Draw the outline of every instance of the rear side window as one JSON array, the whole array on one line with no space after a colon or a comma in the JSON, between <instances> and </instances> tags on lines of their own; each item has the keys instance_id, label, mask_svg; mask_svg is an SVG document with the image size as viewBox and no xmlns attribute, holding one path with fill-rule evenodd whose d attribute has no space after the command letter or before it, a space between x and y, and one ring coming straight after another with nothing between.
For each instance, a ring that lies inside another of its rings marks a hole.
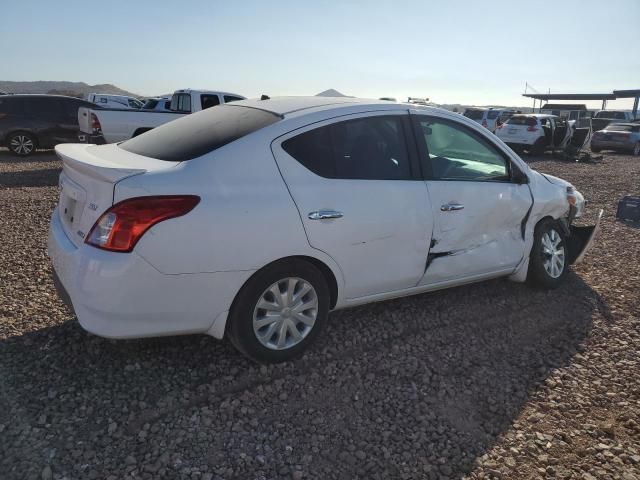
<instances>
[{"instance_id":1,"label":"rear side window","mask_svg":"<svg viewBox=\"0 0 640 480\"><path fill-rule=\"evenodd\" d=\"M201 107L203 110L220 104L220 101L218 95L210 95L205 94L201 95Z\"/></svg>"},{"instance_id":2,"label":"rear side window","mask_svg":"<svg viewBox=\"0 0 640 480\"><path fill-rule=\"evenodd\" d=\"M341 122L309 131L283 142L282 146L285 151L307 168L316 174L326 178L373 180L411 180L412 176L409 157L405 140L402 118L397 116L379 116Z\"/></svg>"},{"instance_id":3,"label":"rear side window","mask_svg":"<svg viewBox=\"0 0 640 480\"><path fill-rule=\"evenodd\" d=\"M25 99L24 110L26 115L36 116L47 119L60 118L65 116L63 111L61 102L56 97L33 97L31 98Z\"/></svg>"},{"instance_id":4,"label":"rear side window","mask_svg":"<svg viewBox=\"0 0 640 480\"><path fill-rule=\"evenodd\" d=\"M172 96L171 105L171 110L182 112L191 112L191 98L190 94L176 94Z\"/></svg>"},{"instance_id":5,"label":"rear side window","mask_svg":"<svg viewBox=\"0 0 640 480\"><path fill-rule=\"evenodd\" d=\"M473 120L481 120L483 117L484 111L480 110L471 109L467 109L464 113L464 116Z\"/></svg>"},{"instance_id":6,"label":"rear side window","mask_svg":"<svg viewBox=\"0 0 640 480\"><path fill-rule=\"evenodd\" d=\"M229 103L235 101L243 100L243 98L235 96L229 95L224 95L224 101L225 103Z\"/></svg>"},{"instance_id":7,"label":"rear side window","mask_svg":"<svg viewBox=\"0 0 640 480\"><path fill-rule=\"evenodd\" d=\"M506 124L512 125L529 126L537 126L537 119L534 117L521 116L515 115L517 116L513 116L507 120Z\"/></svg>"},{"instance_id":8,"label":"rear side window","mask_svg":"<svg viewBox=\"0 0 640 480\"><path fill-rule=\"evenodd\" d=\"M193 159L199 157L280 120L279 116L271 112L241 106L223 105L218 108L209 109L172 121L119 144L120 148L130 152L160 160L179 162Z\"/></svg>"}]
</instances>

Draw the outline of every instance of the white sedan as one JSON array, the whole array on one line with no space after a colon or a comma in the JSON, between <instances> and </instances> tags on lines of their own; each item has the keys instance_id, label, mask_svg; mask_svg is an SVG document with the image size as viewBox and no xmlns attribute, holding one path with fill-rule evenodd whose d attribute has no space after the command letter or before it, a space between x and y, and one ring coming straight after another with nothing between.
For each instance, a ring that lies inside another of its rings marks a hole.
<instances>
[{"instance_id":1,"label":"white sedan","mask_svg":"<svg viewBox=\"0 0 640 480\"><path fill-rule=\"evenodd\" d=\"M71 304L82 327L97 335L113 338L205 333L221 339L226 334L240 351L259 362L279 362L298 356L318 335L332 310L504 276L546 288L557 287L565 278L569 265L585 254L597 227L572 227L572 220L583 213L584 197L566 181L531 170L517 155L487 130L465 117L432 107L353 99L288 97L235 102L183 117L123 143L102 146L66 144L55 148L64 165L60 178L60 200L51 220L48 248L60 294Z\"/></svg>"}]
</instances>

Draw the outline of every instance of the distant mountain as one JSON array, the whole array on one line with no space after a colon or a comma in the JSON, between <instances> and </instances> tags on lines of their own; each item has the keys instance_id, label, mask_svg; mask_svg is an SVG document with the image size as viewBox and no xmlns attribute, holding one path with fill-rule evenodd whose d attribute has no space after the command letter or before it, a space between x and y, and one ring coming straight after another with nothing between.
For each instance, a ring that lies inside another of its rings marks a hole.
<instances>
[{"instance_id":1,"label":"distant mountain","mask_svg":"<svg viewBox=\"0 0 640 480\"><path fill-rule=\"evenodd\" d=\"M109 84L90 85L83 82L55 81L33 81L27 82L5 81L0 81L0 91L5 91L9 93L48 94L57 94L73 96L81 98L85 98L90 93L100 93L118 95L123 95L137 97L141 97L140 95L124 90L116 86Z\"/></svg>"},{"instance_id":2,"label":"distant mountain","mask_svg":"<svg viewBox=\"0 0 640 480\"><path fill-rule=\"evenodd\" d=\"M334 89L329 89L315 95L315 96L326 97L350 97L346 95L345 95ZM0 84L0 88L2 86L1 82Z\"/></svg>"}]
</instances>

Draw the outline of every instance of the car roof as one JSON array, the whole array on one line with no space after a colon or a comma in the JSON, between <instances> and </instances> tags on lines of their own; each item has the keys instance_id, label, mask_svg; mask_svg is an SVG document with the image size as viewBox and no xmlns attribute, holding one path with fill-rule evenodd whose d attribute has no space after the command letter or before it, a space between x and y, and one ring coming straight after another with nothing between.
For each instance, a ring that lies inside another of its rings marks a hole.
<instances>
[{"instance_id":1,"label":"car roof","mask_svg":"<svg viewBox=\"0 0 640 480\"><path fill-rule=\"evenodd\" d=\"M230 95L245 98L244 96L236 93L224 91L212 90L204 89L188 88L186 89L179 89L174 91L173 93L190 93L194 92L206 94L213 94Z\"/></svg>"},{"instance_id":2,"label":"car roof","mask_svg":"<svg viewBox=\"0 0 640 480\"><path fill-rule=\"evenodd\" d=\"M383 100L366 99L351 97L286 96L284 97L275 97L263 100L257 99L251 99L234 102L228 105L249 107L271 112L282 117L286 116L290 116L299 112L314 110L323 110L332 109L357 105L361 106L384 107L385 110L405 110L409 108L416 109L423 107L419 105L406 103L396 103Z\"/></svg>"},{"instance_id":3,"label":"car roof","mask_svg":"<svg viewBox=\"0 0 640 480\"><path fill-rule=\"evenodd\" d=\"M524 114L517 114L513 116L522 116L536 118L560 118L556 115L548 114L527 113L526 113L522 113Z\"/></svg>"},{"instance_id":4,"label":"car roof","mask_svg":"<svg viewBox=\"0 0 640 480\"><path fill-rule=\"evenodd\" d=\"M63 95L43 94L10 94L5 98L36 98L40 97L51 98L57 98L72 99L87 102L87 100L80 98Z\"/></svg>"}]
</instances>

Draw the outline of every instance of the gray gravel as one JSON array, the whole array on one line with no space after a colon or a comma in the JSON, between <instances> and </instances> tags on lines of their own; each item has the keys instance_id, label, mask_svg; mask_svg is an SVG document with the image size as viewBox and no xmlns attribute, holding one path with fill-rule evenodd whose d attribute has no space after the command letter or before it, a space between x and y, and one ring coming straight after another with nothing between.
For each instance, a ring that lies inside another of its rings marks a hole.
<instances>
[{"instance_id":1,"label":"gray gravel","mask_svg":"<svg viewBox=\"0 0 640 480\"><path fill-rule=\"evenodd\" d=\"M640 158L608 154L600 164L570 164L547 157L531 161L534 168L570 179L591 200L590 209L606 208L602 234L593 251L556 292L548 293L500 280L333 313L322 341L300 361L267 367L249 363L226 343L202 336L112 342L85 333L54 293L46 251L47 222L57 198L58 160L46 151L25 162L0 150L0 479L86 479L157 478L204 479L352 479L527 478L640 479L640 301L638 293L640 247L639 230L614 221L615 202L625 194L640 194Z\"/></svg>"}]
</instances>

